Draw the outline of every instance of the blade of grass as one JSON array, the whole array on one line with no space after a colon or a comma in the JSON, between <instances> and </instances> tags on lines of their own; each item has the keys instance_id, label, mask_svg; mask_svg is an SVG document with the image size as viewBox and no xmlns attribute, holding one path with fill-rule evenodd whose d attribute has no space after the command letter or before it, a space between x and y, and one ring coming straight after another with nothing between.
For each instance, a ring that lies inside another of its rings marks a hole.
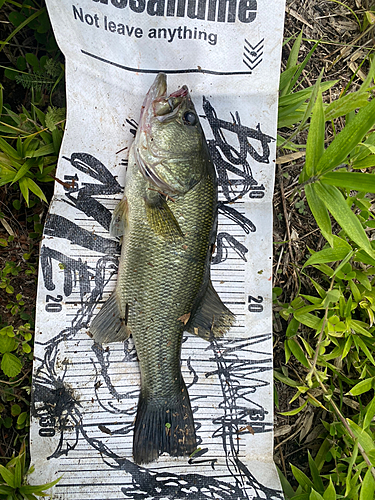
<instances>
[{"instance_id":1,"label":"blade of grass","mask_svg":"<svg viewBox=\"0 0 375 500\"><path fill-rule=\"evenodd\" d=\"M358 191L375 193L375 175L371 173L351 172L328 172L319 179L322 183L345 188Z\"/></svg>"},{"instance_id":2,"label":"blade of grass","mask_svg":"<svg viewBox=\"0 0 375 500\"><path fill-rule=\"evenodd\" d=\"M331 246L332 248L333 246L332 227L330 218L327 209L316 190L315 184L309 184L305 186L305 190L306 198L308 202L310 209L317 223L321 230L323 235Z\"/></svg>"},{"instance_id":3,"label":"blade of grass","mask_svg":"<svg viewBox=\"0 0 375 500\"><path fill-rule=\"evenodd\" d=\"M315 94L316 98L314 105L306 147L306 161L300 177L300 183L312 177L315 173L316 166L317 166L320 159L324 152L324 143L325 121L324 116L322 94L320 90L320 80L322 75L321 74L318 80ZM310 102L313 100L314 93L313 95Z\"/></svg>"},{"instance_id":4,"label":"blade of grass","mask_svg":"<svg viewBox=\"0 0 375 500\"><path fill-rule=\"evenodd\" d=\"M6 44L22 29L32 21L43 13L44 13L46 9L42 8L30 16L23 22L17 27L12 32L3 42L0 42L0 52L1 52Z\"/></svg>"},{"instance_id":5,"label":"blade of grass","mask_svg":"<svg viewBox=\"0 0 375 500\"><path fill-rule=\"evenodd\" d=\"M342 193L334 186L328 185L324 185L319 182L314 184L314 189L317 195L331 214L355 244L367 252L370 256L374 258L375 254L372 248L369 240L359 220L348 205Z\"/></svg>"},{"instance_id":6,"label":"blade of grass","mask_svg":"<svg viewBox=\"0 0 375 500\"><path fill-rule=\"evenodd\" d=\"M361 142L366 133L368 132L375 122L375 99L372 99L372 101L360 110L349 123L346 124L344 128L335 138L322 155L316 169L316 174L322 174L332 170L343 162L356 145Z\"/></svg>"}]
</instances>

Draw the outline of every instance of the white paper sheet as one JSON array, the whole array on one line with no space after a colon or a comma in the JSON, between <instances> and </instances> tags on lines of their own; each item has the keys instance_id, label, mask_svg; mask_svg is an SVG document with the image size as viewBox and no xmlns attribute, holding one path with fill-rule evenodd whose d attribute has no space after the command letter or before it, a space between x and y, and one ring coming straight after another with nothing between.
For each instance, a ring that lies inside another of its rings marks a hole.
<instances>
[{"instance_id":1,"label":"white paper sheet","mask_svg":"<svg viewBox=\"0 0 375 500\"><path fill-rule=\"evenodd\" d=\"M63 476L53 491L53 498L66 500L91 499L283 499L273 460L272 319L272 210L278 87L284 5L282 0L47 0L48 10L60 48L65 53L68 114L57 174L64 185L57 183L41 246L37 311L31 435L32 461L36 469L31 481L41 483ZM200 451L192 459L163 456L149 466L137 466L132 459L133 426L139 390L139 370L132 341L99 347L87 335L89 323L115 286L120 243L108 235L111 213L122 195L125 162L144 96L159 71L167 73L169 91L188 85L208 141L219 179L219 223L216 252L212 264L212 277L215 288L236 317L236 324L223 339L209 343L186 333L182 350L182 369L191 400Z\"/></svg>"}]
</instances>

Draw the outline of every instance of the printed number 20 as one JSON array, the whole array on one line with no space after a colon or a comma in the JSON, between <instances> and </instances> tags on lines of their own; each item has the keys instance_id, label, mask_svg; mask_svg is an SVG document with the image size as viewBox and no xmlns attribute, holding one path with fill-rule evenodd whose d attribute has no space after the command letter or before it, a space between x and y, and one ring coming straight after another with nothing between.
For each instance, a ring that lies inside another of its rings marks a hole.
<instances>
[{"instance_id":1,"label":"printed number 20","mask_svg":"<svg viewBox=\"0 0 375 500\"><path fill-rule=\"evenodd\" d=\"M57 297L56 298L50 295L46 295L46 301L47 303L44 309L48 312L59 313L62 309L62 305L58 302L61 302L63 298L61 295L57 295Z\"/></svg>"},{"instance_id":2,"label":"printed number 20","mask_svg":"<svg viewBox=\"0 0 375 500\"><path fill-rule=\"evenodd\" d=\"M263 302L263 298L262 296L258 296L257 298L254 297L249 295L248 298L249 306L248 304L248 309L251 313L252 312L258 313L263 311L263 307L262 302Z\"/></svg>"}]
</instances>

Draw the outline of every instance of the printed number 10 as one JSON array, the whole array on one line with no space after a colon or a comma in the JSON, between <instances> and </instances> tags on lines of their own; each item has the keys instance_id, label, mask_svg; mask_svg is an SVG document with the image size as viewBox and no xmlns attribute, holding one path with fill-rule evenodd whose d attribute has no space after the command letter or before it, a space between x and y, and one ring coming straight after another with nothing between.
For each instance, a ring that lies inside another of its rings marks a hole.
<instances>
[{"instance_id":1,"label":"printed number 10","mask_svg":"<svg viewBox=\"0 0 375 500\"><path fill-rule=\"evenodd\" d=\"M251 313L252 312L258 313L263 311L263 307L262 302L263 302L263 298L262 296L258 296L257 298L254 297L249 295L248 298L248 304L249 302L248 309Z\"/></svg>"}]
</instances>

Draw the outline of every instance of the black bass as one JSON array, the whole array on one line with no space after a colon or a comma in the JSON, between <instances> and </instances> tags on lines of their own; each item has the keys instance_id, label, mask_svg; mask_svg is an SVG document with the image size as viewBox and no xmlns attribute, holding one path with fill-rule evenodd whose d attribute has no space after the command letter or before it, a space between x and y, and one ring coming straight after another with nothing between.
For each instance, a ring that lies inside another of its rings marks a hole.
<instances>
[{"instance_id":1,"label":"black bass","mask_svg":"<svg viewBox=\"0 0 375 500\"><path fill-rule=\"evenodd\" d=\"M114 212L110 229L112 235L122 237L122 248L116 289L91 324L90 332L97 343L123 341L132 335L140 364L141 386L133 442L133 456L136 463L150 463L165 451L173 456L189 456L196 448L195 428L188 392L181 373L180 358L183 331L186 330L207 340L221 336L229 329L234 319L213 288L210 278L210 262L216 238L217 216L217 181L215 171L198 117L186 86L167 96L166 75L158 74L142 105L140 121L136 136L129 153L124 196Z\"/></svg>"}]
</instances>

